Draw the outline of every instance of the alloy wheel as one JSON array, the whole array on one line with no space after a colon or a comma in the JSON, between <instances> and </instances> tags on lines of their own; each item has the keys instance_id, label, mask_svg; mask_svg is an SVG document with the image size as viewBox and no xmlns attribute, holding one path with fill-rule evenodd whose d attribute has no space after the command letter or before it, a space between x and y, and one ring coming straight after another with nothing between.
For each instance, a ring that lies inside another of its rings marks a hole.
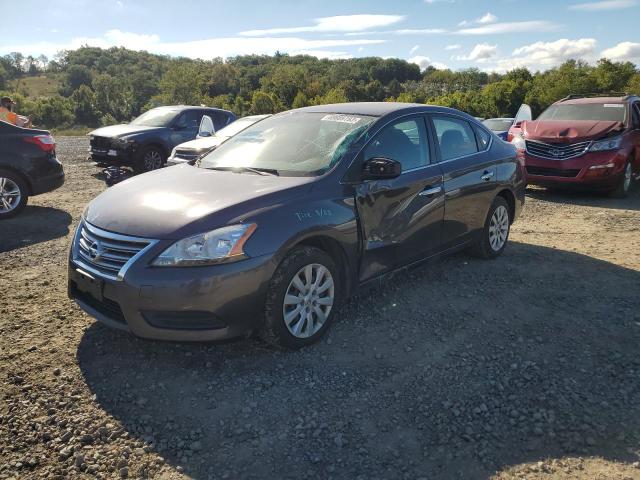
<instances>
[{"instance_id":1,"label":"alloy wheel","mask_svg":"<svg viewBox=\"0 0 640 480\"><path fill-rule=\"evenodd\" d=\"M506 207L500 204L495 210L491 218L489 226L489 242L494 252L499 252L506 242L509 231L509 215Z\"/></svg>"},{"instance_id":2,"label":"alloy wheel","mask_svg":"<svg viewBox=\"0 0 640 480\"><path fill-rule=\"evenodd\" d=\"M0 177L0 213L6 214L15 209L20 203L22 195L19 186L14 181L9 178L4 177Z\"/></svg>"},{"instance_id":3,"label":"alloy wheel","mask_svg":"<svg viewBox=\"0 0 640 480\"><path fill-rule=\"evenodd\" d=\"M296 338L306 338L310 337L319 331L326 321L331 311L334 302L335 294L334 282L331 273L328 268L320 264L314 263L302 267L293 277L286 291L283 303L283 318L288 331Z\"/></svg>"},{"instance_id":4,"label":"alloy wheel","mask_svg":"<svg viewBox=\"0 0 640 480\"><path fill-rule=\"evenodd\" d=\"M160 168L162 165L162 158L160 152L154 149L153 149L146 152L143 159L144 163L145 170L148 171L154 170Z\"/></svg>"}]
</instances>

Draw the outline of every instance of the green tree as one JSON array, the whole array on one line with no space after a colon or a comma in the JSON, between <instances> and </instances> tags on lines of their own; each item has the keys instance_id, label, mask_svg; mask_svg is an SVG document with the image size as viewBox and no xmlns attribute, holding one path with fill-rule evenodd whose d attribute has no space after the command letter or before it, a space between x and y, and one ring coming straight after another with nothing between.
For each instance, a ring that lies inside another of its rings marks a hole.
<instances>
[{"instance_id":1,"label":"green tree","mask_svg":"<svg viewBox=\"0 0 640 480\"><path fill-rule=\"evenodd\" d=\"M300 91L298 91L292 103L292 108L296 109L308 106L309 102L308 99L304 93Z\"/></svg>"},{"instance_id":2,"label":"green tree","mask_svg":"<svg viewBox=\"0 0 640 480\"><path fill-rule=\"evenodd\" d=\"M265 114L276 113L277 109L277 105L275 100L272 96L265 92L260 91L256 91L253 95L250 110L252 114Z\"/></svg>"},{"instance_id":3,"label":"green tree","mask_svg":"<svg viewBox=\"0 0 640 480\"><path fill-rule=\"evenodd\" d=\"M96 126L99 122L100 113L96 107L96 96L92 90L86 85L81 85L79 89L72 94L71 99L73 101L74 107L75 121L83 125L92 126Z\"/></svg>"}]
</instances>

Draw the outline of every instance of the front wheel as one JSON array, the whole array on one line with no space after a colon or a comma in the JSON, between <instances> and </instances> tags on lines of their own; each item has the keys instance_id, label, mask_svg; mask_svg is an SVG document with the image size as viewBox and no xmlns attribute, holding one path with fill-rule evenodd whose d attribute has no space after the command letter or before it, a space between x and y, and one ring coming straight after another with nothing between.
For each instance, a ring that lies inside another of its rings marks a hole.
<instances>
[{"instance_id":1,"label":"front wheel","mask_svg":"<svg viewBox=\"0 0 640 480\"><path fill-rule=\"evenodd\" d=\"M322 250L312 247L299 247L290 252L277 269L273 277L267 294L264 323L259 335L267 342L279 347L295 349L314 343L324 334L331 322L340 291L338 271L332 258Z\"/></svg>"},{"instance_id":2,"label":"front wheel","mask_svg":"<svg viewBox=\"0 0 640 480\"><path fill-rule=\"evenodd\" d=\"M626 163L623 175L620 179L618 184L615 189L610 192L610 195L617 198L622 198L626 197L630 190L632 185L633 179L633 171L631 159L628 159Z\"/></svg>"},{"instance_id":3,"label":"front wheel","mask_svg":"<svg viewBox=\"0 0 640 480\"><path fill-rule=\"evenodd\" d=\"M0 220L12 217L18 214L26 206L28 198L28 193L26 183L17 175L10 171L4 170L0 170Z\"/></svg>"},{"instance_id":4,"label":"front wheel","mask_svg":"<svg viewBox=\"0 0 640 480\"><path fill-rule=\"evenodd\" d=\"M135 157L133 166L135 173L143 173L161 168L164 164L165 160L165 156L161 149L155 146L150 146L142 149Z\"/></svg>"},{"instance_id":5,"label":"front wheel","mask_svg":"<svg viewBox=\"0 0 640 480\"><path fill-rule=\"evenodd\" d=\"M509 207L504 197L498 196L494 200L489 211L479 240L470 249L473 254L481 258L489 259L499 256L504 250L507 244L510 229L511 219Z\"/></svg>"}]
</instances>

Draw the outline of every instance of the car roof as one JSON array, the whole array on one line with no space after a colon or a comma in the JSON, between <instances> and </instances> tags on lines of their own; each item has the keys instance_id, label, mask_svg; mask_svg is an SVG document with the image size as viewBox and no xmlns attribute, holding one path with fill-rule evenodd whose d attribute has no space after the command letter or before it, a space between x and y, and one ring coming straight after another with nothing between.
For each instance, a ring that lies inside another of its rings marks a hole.
<instances>
[{"instance_id":1,"label":"car roof","mask_svg":"<svg viewBox=\"0 0 640 480\"><path fill-rule=\"evenodd\" d=\"M602 97L596 96L594 97L586 97L561 100L555 103L570 104L590 104L613 103L626 103L637 99L636 97L624 96L618 96Z\"/></svg>"},{"instance_id":2,"label":"car roof","mask_svg":"<svg viewBox=\"0 0 640 480\"><path fill-rule=\"evenodd\" d=\"M179 111L183 111L187 110L196 109L200 110L202 109L221 112L229 112L223 109L213 107L203 106L181 105L167 105L163 106L155 107L155 109L165 109Z\"/></svg>"},{"instance_id":3,"label":"car roof","mask_svg":"<svg viewBox=\"0 0 640 480\"><path fill-rule=\"evenodd\" d=\"M488 120L496 120L513 121L514 119L514 117L494 117L490 118L486 118L485 121Z\"/></svg>"},{"instance_id":4,"label":"car roof","mask_svg":"<svg viewBox=\"0 0 640 480\"><path fill-rule=\"evenodd\" d=\"M326 113L356 115L363 115L379 117L401 112L412 113L423 113L432 112L460 114L471 119L475 118L463 112L446 107L414 103L392 102L355 102L351 103L345 103L329 104L306 107L294 110L296 112L307 112Z\"/></svg>"}]
</instances>

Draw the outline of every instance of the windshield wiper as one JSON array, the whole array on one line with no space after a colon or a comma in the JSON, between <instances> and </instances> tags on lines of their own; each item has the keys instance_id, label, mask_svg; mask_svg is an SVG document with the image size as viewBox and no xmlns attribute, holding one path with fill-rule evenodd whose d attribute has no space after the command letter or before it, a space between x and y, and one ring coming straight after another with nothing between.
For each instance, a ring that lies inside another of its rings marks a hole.
<instances>
[{"instance_id":1,"label":"windshield wiper","mask_svg":"<svg viewBox=\"0 0 640 480\"><path fill-rule=\"evenodd\" d=\"M230 171L238 173L245 172L250 172L255 173L259 175L279 176L279 172L275 169L261 168L248 167L244 166L240 167L204 167L208 169L224 171Z\"/></svg>"}]
</instances>

